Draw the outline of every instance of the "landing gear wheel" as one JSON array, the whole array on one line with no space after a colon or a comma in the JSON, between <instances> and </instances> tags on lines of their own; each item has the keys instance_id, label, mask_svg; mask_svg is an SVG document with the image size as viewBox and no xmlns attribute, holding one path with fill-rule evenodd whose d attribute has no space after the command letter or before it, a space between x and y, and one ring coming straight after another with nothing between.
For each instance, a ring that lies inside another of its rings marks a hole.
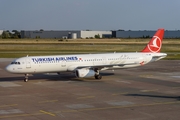
<instances>
[{"instance_id":1,"label":"landing gear wheel","mask_svg":"<svg viewBox=\"0 0 180 120\"><path fill-rule=\"evenodd\" d=\"M25 74L24 82L27 82L28 80L28 74Z\"/></svg>"},{"instance_id":2,"label":"landing gear wheel","mask_svg":"<svg viewBox=\"0 0 180 120\"><path fill-rule=\"evenodd\" d=\"M29 80L26 78L25 77L24 82L27 82Z\"/></svg>"},{"instance_id":3,"label":"landing gear wheel","mask_svg":"<svg viewBox=\"0 0 180 120\"><path fill-rule=\"evenodd\" d=\"M95 79L101 79L102 77L99 73L99 72L98 68L96 68L94 69L95 73L95 77L94 75Z\"/></svg>"},{"instance_id":4,"label":"landing gear wheel","mask_svg":"<svg viewBox=\"0 0 180 120\"><path fill-rule=\"evenodd\" d=\"M100 75L95 75L95 79L101 79L103 77Z\"/></svg>"}]
</instances>

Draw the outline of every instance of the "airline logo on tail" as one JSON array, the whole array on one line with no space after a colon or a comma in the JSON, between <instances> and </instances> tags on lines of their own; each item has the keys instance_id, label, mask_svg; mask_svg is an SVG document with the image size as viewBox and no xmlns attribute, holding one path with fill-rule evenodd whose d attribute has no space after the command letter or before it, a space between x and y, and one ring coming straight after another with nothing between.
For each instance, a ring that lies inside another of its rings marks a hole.
<instances>
[{"instance_id":1,"label":"airline logo on tail","mask_svg":"<svg viewBox=\"0 0 180 120\"><path fill-rule=\"evenodd\" d=\"M149 52L156 53L160 52L162 44L162 42L164 34L164 29L158 29L158 30L148 44L142 51L143 52Z\"/></svg>"},{"instance_id":2,"label":"airline logo on tail","mask_svg":"<svg viewBox=\"0 0 180 120\"><path fill-rule=\"evenodd\" d=\"M149 44L148 45L149 50L154 53L155 52L156 52L160 51L162 43L161 44L161 39L157 36L153 36L152 42Z\"/></svg>"}]
</instances>

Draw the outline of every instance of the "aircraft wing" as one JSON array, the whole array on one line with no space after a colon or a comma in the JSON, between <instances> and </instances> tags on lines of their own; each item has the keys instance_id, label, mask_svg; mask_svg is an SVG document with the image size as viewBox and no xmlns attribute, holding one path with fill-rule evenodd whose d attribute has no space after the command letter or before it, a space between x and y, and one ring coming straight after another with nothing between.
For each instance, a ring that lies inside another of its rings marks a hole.
<instances>
[{"instance_id":1,"label":"aircraft wing","mask_svg":"<svg viewBox=\"0 0 180 120\"><path fill-rule=\"evenodd\" d=\"M119 67L127 65L133 65L138 63L134 62L132 63L126 63L122 64L124 63L119 64L115 64L105 65L99 65L87 66L89 65L85 66L77 66L76 69L89 68L98 68L99 70L103 70L103 69L116 66Z\"/></svg>"}]
</instances>

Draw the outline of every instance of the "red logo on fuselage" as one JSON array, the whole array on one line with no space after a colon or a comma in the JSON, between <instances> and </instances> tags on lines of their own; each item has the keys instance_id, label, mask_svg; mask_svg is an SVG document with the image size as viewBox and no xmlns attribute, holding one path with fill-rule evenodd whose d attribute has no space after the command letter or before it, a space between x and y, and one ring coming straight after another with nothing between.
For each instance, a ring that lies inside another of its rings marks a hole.
<instances>
[{"instance_id":1,"label":"red logo on fuselage","mask_svg":"<svg viewBox=\"0 0 180 120\"><path fill-rule=\"evenodd\" d=\"M153 36L153 39L150 43L149 45L148 43L148 47L151 52L155 53L160 51L161 47L161 39L157 36Z\"/></svg>"}]
</instances>

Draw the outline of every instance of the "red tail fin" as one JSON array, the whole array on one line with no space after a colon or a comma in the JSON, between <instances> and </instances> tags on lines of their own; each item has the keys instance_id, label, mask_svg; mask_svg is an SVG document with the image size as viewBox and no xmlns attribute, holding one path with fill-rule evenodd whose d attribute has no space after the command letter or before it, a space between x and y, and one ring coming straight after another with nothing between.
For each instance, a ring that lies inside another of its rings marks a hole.
<instances>
[{"instance_id":1,"label":"red tail fin","mask_svg":"<svg viewBox=\"0 0 180 120\"><path fill-rule=\"evenodd\" d=\"M156 53L160 52L162 44L162 42L164 34L164 29L158 29L154 36L153 37L147 45L141 52L151 52Z\"/></svg>"}]
</instances>

